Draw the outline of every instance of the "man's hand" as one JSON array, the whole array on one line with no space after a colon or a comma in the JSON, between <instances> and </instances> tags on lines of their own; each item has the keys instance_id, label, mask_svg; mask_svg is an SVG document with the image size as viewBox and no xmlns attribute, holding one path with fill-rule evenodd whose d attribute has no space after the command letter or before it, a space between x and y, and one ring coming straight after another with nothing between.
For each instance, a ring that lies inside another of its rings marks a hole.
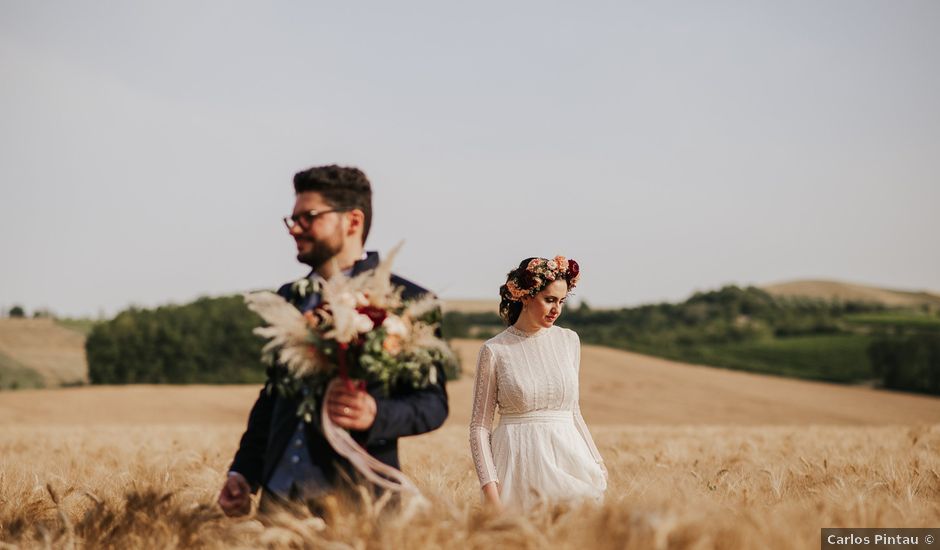
<instances>
[{"instance_id":1,"label":"man's hand","mask_svg":"<svg viewBox=\"0 0 940 550\"><path fill-rule=\"evenodd\" d=\"M339 427L351 430L362 431L369 429L375 420L377 406L373 397L365 391L359 390L353 381L354 386L351 391L345 382L340 381L331 385L326 397L326 404L329 417Z\"/></svg>"},{"instance_id":2,"label":"man's hand","mask_svg":"<svg viewBox=\"0 0 940 550\"><path fill-rule=\"evenodd\" d=\"M249 513L251 509L251 490L249 484L242 474L235 472L230 472L226 481L218 497L218 502L224 513L230 517L235 517L245 515Z\"/></svg>"}]
</instances>

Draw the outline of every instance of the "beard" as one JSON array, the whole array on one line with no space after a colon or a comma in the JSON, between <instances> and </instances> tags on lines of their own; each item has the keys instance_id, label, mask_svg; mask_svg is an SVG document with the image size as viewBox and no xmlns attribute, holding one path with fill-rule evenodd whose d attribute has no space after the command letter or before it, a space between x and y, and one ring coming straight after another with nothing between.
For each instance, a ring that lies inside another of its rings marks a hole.
<instances>
[{"instance_id":1,"label":"beard","mask_svg":"<svg viewBox=\"0 0 940 550\"><path fill-rule=\"evenodd\" d=\"M302 239L312 244L312 248L306 252L298 253L296 257L298 261L309 266L315 271L342 251L342 240L339 238L333 239L334 243L327 239L317 239L306 237Z\"/></svg>"}]
</instances>

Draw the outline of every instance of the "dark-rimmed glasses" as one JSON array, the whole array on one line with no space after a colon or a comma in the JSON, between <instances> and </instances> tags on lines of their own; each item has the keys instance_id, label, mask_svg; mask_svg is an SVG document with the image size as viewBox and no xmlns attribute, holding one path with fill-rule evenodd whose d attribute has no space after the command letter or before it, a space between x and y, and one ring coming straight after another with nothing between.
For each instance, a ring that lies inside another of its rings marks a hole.
<instances>
[{"instance_id":1,"label":"dark-rimmed glasses","mask_svg":"<svg viewBox=\"0 0 940 550\"><path fill-rule=\"evenodd\" d=\"M294 227L298 226L303 230L308 230L315 219L321 215L334 212L345 212L349 209L337 208L319 211L314 209L282 218L285 225L289 231L294 229Z\"/></svg>"}]
</instances>

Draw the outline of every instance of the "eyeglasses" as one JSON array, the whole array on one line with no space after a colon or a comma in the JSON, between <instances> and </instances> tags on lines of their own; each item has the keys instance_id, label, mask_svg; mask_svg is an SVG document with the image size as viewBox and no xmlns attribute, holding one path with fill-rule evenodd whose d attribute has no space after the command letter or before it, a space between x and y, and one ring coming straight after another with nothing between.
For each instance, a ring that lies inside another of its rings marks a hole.
<instances>
[{"instance_id":1,"label":"eyeglasses","mask_svg":"<svg viewBox=\"0 0 940 550\"><path fill-rule=\"evenodd\" d=\"M327 210L319 211L315 209L284 217L283 222L289 231L294 229L294 227L298 226L303 230L307 230L318 216L329 213L336 212L345 212L349 209L336 208Z\"/></svg>"}]
</instances>

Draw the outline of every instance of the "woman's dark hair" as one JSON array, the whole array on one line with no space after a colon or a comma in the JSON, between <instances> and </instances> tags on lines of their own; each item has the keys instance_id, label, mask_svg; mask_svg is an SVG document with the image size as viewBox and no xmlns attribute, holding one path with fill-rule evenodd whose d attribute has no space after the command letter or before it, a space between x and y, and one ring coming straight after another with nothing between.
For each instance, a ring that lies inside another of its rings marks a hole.
<instances>
[{"instance_id":1,"label":"woman's dark hair","mask_svg":"<svg viewBox=\"0 0 940 550\"><path fill-rule=\"evenodd\" d=\"M523 308L523 302L514 298L509 288L510 281L514 281L516 291L525 290L530 297L545 288L551 281L547 279L541 279L527 269L531 261L539 258L531 257L523 260L519 263L518 267L507 273L506 283L499 288L500 298L499 315L508 327L512 325L518 320ZM578 263L570 259L568 264L563 272L565 280L569 289L573 287L577 280L580 270Z\"/></svg>"},{"instance_id":2,"label":"woman's dark hair","mask_svg":"<svg viewBox=\"0 0 940 550\"><path fill-rule=\"evenodd\" d=\"M363 211L364 217L362 241L365 242L370 230L372 218L372 194L371 185L365 174L357 168L334 165L311 167L294 175L293 182L295 193L310 192L320 193L325 201L333 208L350 210L357 209Z\"/></svg>"},{"instance_id":3,"label":"woman's dark hair","mask_svg":"<svg viewBox=\"0 0 940 550\"><path fill-rule=\"evenodd\" d=\"M507 326L513 325L518 319L521 313L523 305L521 301L514 300L508 288L508 284L503 284L499 290L501 300L499 308L499 315ZM526 258L520 262L519 266L511 271L507 275L507 281L514 279L519 279L524 273L529 263L533 258Z\"/></svg>"}]
</instances>

